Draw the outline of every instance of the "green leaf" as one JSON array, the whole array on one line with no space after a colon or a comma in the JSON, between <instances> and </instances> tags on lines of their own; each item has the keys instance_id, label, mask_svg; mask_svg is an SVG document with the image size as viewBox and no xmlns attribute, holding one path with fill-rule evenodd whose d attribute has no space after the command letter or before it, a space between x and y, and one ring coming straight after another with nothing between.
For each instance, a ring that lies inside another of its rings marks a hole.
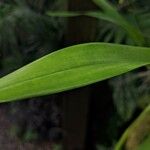
<instances>
[{"instance_id":1,"label":"green leaf","mask_svg":"<svg viewBox=\"0 0 150 150\"><path fill-rule=\"evenodd\" d=\"M109 3L107 0L93 0L94 3L98 5L102 10L103 8L103 13L99 12L91 12L89 15L94 17L97 18L106 20L116 24L117 25L124 29L128 34L134 41L136 45L142 46L146 43L145 42L144 38L139 28L131 23L122 15L117 11L117 8L110 4Z\"/></svg>"},{"instance_id":2,"label":"green leaf","mask_svg":"<svg viewBox=\"0 0 150 150\"><path fill-rule=\"evenodd\" d=\"M82 44L65 48L61 50L52 53L30 64L29 64L22 68L0 79L0 102L6 102L21 99L37 96L45 95L59 92L80 87L94 83L129 71L144 65L150 64L150 48L137 47L113 44L103 43L90 43L86 44Z\"/></svg>"},{"instance_id":3,"label":"green leaf","mask_svg":"<svg viewBox=\"0 0 150 150\"><path fill-rule=\"evenodd\" d=\"M75 17L83 15L81 12L77 12L65 11L48 11L46 14L51 17Z\"/></svg>"},{"instance_id":4,"label":"green leaf","mask_svg":"<svg viewBox=\"0 0 150 150\"><path fill-rule=\"evenodd\" d=\"M48 15L51 17L68 17L85 16L93 17L95 18L104 20L112 23L122 28L134 42L137 45L141 46L145 45L145 42L144 35L143 35L138 27L139 26L137 26L133 24L129 21L122 15L118 12L117 8L112 5L106 0L93 0L94 3L102 9L103 10L95 11L80 11L82 12L74 11L69 12L67 11L48 11L47 14Z\"/></svg>"}]
</instances>

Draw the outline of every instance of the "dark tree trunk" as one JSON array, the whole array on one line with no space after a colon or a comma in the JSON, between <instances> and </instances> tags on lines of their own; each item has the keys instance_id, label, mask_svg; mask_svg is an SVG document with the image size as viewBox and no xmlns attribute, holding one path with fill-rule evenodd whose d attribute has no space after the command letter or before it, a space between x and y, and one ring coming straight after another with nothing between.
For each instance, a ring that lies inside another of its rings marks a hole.
<instances>
[{"instance_id":1,"label":"dark tree trunk","mask_svg":"<svg viewBox=\"0 0 150 150\"><path fill-rule=\"evenodd\" d=\"M68 21L68 23L66 35L66 44L68 45L81 43L94 41L95 40L96 26L96 20L93 18L88 17L84 16L80 16L80 17L69 18ZM68 10L73 11L85 11L94 10L98 8L93 4L92 0L69 0L68 3Z\"/></svg>"},{"instance_id":2,"label":"dark tree trunk","mask_svg":"<svg viewBox=\"0 0 150 150\"><path fill-rule=\"evenodd\" d=\"M64 114L63 123L63 127L65 131L64 144L64 150L83 150L85 149L86 137L87 126L88 118L87 113L88 115L88 111L90 96L90 87L86 87L71 91L70 92L66 92L63 98L63 106L64 104L63 110ZM66 35L65 36L66 46L81 43L89 42L94 41L94 39L96 31L96 21L95 19L83 16L78 17L70 18L68 20ZM68 3L68 10L73 11L83 11L92 10L96 9L96 7L92 2L91 0L69 0Z\"/></svg>"}]
</instances>

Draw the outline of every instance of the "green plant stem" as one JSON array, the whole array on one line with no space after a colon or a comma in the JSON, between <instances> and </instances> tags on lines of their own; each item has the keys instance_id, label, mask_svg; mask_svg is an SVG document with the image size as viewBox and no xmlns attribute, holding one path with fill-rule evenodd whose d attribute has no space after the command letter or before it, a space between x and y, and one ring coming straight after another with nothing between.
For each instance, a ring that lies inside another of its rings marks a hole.
<instances>
[{"instance_id":1,"label":"green plant stem","mask_svg":"<svg viewBox=\"0 0 150 150\"><path fill-rule=\"evenodd\" d=\"M129 134L130 136L135 128L136 127L142 124L144 119L148 116L150 116L150 105L148 105L137 119L129 126L123 134L118 142L115 147L115 150L121 150L123 147L125 143L129 136Z\"/></svg>"}]
</instances>

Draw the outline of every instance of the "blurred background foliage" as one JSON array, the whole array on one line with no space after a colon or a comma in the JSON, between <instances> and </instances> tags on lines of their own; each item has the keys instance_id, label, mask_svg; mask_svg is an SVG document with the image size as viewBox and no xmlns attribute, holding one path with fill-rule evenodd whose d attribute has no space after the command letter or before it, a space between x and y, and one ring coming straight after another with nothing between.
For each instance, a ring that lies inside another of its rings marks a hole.
<instances>
[{"instance_id":1,"label":"blurred background foliage","mask_svg":"<svg viewBox=\"0 0 150 150\"><path fill-rule=\"evenodd\" d=\"M66 33L67 27L66 25L67 19L62 17L51 17L47 15L48 11L66 10L67 1L63 0L0 0L0 75L2 76L44 55L60 48L64 47L64 37ZM146 68L140 68L140 69L130 73L116 77L108 81L110 90L108 94L112 95L113 101L111 108L111 115L106 118L107 122L105 129L101 129L101 122L104 120L99 120L99 110L102 106L96 106L96 115L94 123L95 125L92 130L95 135L94 144L97 145L97 150L112 150L114 145L124 130L150 102L150 71ZM27 101L18 102L14 102L10 104L1 105L1 107L5 107L9 111L8 116L13 123L11 129L11 133L24 141L45 140L58 141L62 139L63 133L61 115L62 115L60 95L54 95L45 97L33 98ZM127 21L132 26L137 28L145 42L141 42L140 46L149 46L150 36L150 1L130 0L110 0L110 3L113 4L113 9ZM95 41L116 43L134 45L137 43L119 24L120 24L118 19L118 23L110 21L114 19L102 5L102 0L97 1L99 8L107 17L103 19L98 19L96 27L96 32ZM104 134L101 130L107 130ZM110 19L106 19L109 15ZM100 90L97 94L101 94ZM34 100L38 98L38 102ZM102 18L96 16L96 18Z\"/></svg>"},{"instance_id":2,"label":"blurred background foliage","mask_svg":"<svg viewBox=\"0 0 150 150\"><path fill-rule=\"evenodd\" d=\"M13 0L0 1L0 54L0 75L2 76L36 59L61 47L62 40L64 32L64 20L57 18L50 18L44 14L48 10L59 9L60 5L61 4L53 0L50 1L46 0L32 0L34 1L26 0ZM11 104L8 104L9 118L14 123L12 126L11 133L15 134L24 140L32 140L46 138L55 138L55 131L60 130L58 127L59 125L59 120L57 116L59 111L57 109L56 104L52 101L55 99L54 96L50 96L44 99L51 99L46 103L41 100L45 98L38 98L38 101L34 101L34 99L29 100L26 102L15 102ZM55 128L52 131L51 128ZM51 132L51 134L48 133Z\"/></svg>"},{"instance_id":3,"label":"blurred background foliage","mask_svg":"<svg viewBox=\"0 0 150 150\"><path fill-rule=\"evenodd\" d=\"M137 0L130 0L124 1L126 0L120 0L119 2L114 0L114 2L113 0L116 9L124 18L125 19L129 22L129 24L133 26L139 30L139 32L142 32L142 35L145 41L145 46L147 45L148 47L150 38L148 34L149 30L150 21L149 18L150 13L149 12L149 2L146 2L146 6L145 3ZM109 22L109 23L104 21L100 21L100 27L104 29L103 30L99 30L98 40L101 40L107 42L122 43L131 45L135 45L135 43L131 37L127 35L127 32L126 32L121 28ZM117 21L120 22L120 20Z\"/></svg>"},{"instance_id":4,"label":"blurred background foliage","mask_svg":"<svg viewBox=\"0 0 150 150\"><path fill-rule=\"evenodd\" d=\"M18 68L19 66L27 63L46 54L47 53L49 53L49 50L53 50L58 49L60 41L62 37L63 31L63 24L61 20L59 19L49 18L48 16L44 15L46 10L51 8L56 7L53 1L32 1L34 2L28 1L23 1L16 0L12 1L6 1L1 2L0 8L0 47L2 51L2 54L5 59L2 61L2 65L4 69L4 73L7 73L14 69Z\"/></svg>"}]
</instances>

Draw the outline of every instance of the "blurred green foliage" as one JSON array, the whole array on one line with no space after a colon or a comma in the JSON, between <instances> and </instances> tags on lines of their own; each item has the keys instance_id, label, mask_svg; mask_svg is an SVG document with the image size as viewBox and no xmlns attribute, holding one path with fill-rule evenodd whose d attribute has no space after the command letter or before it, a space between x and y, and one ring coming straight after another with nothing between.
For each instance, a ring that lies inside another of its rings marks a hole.
<instances>
[{"instance_id":1,"label":"blurred green foliage","mask_svg":"<svg viewBox=\"0 0 150 150\"><path fill-rule=\"evenodd\" d=\"M48 10L59 9L64 6L62 6L59 0L23 0L4 0L0 2L0 77L38 58L59 48L61 45L64 32L64 20L59 18L51 18L44 13ZM26 102L9 104L8 107L10 114L9 116L13 121L12 131L18 135L22 139L32 140L41 138L44 133L47 132L46 138L55 138L54 135L50 135L51 133L50 129L56 126L57 122L57 108L53 101L54 100L53 96L47 97L50 101L46 103L40 100L43 98L39 98L38 104L32 99ZM38 113L41 106L43 109L43 113ZM46 127L48 123L50 127ZM48 110L51 109L51 111Z\"/></svg>"},{"instance_id":2,"label":"blurred green foliage","mask_svg":"<svg viewBox=\"0 0 150 150\"><path fill-rule=\"evenodd\" d=\"M39 12L33 8L38 8L37 3L32 9L32 5L36 4L26 1L19 1L15 0L17 1L5 2L1 3L0 6L0 35L1 63L3 74L5 74L23 65L50 52L50 50L54 50L59 47L59 44L61 40L63 33L63 25L62 20L58 19L52 19L45 15L44 12L47 9L50 9L51 4L48 8L45 8L45 5L43 5L43 12Z\"/></svg>"}]
</instances>

